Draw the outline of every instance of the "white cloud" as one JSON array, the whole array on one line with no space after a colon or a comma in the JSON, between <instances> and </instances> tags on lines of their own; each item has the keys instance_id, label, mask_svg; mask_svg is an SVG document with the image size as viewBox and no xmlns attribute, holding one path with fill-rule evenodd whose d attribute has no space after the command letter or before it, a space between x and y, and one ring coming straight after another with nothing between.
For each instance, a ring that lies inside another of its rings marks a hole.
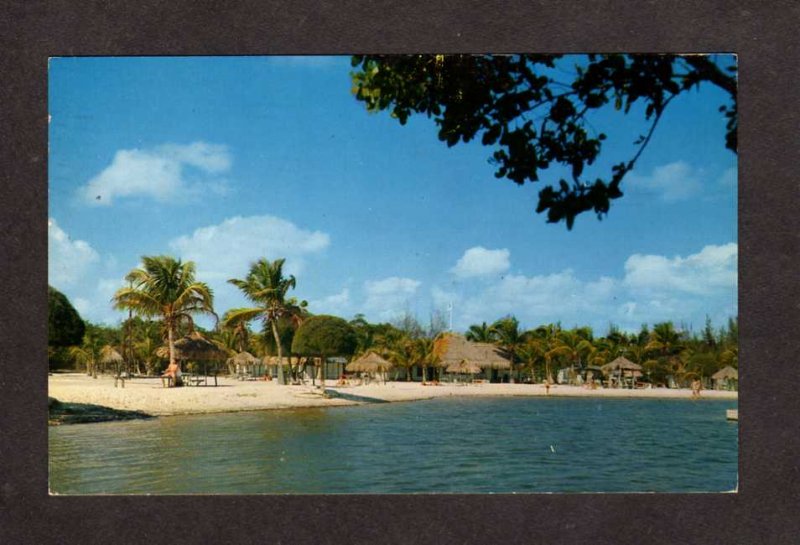
<instances>
[{"instance_id":1,"label":"white cloud","mask_svg":"<svg viewBox=\"0 0 800 545\"><path fill-rule=\"evenodd\" d=\"M198 277L205 281L218 280L225 281L230 278L241 278L248 272L251 263L263 257L269 259L286 258L285 274L297 274L303 269L305 257L323 252L330 245L330 237L326 233L301 229L292 222L275 216L264 215L244 217L238 216L227 219L221 223L196 229L191 235L185 235L172 240L169 245L182 259L194 261L197 266Z\"/></svg>"},{"instance_id":2,"label":"white cloud","mask_svg":"<svg viewBox=\"0 0 800 545\"><path fill-rule=\"evenodd\" d=\"M510 268L510 264L509 260L510 254L509 250L505 249L490 250L481 246L477 246L466 250L462 256L451 270L454 275L460 278L465 278L496 275L505 272Z\"/></svg>"},{"instance_id":3,"label":"white cloud","mask_svg":"<svg viewBox=\"0 0 800 545\"><path fill-rule=\"evenodd\" d=\"M166 201L180 194L196 195L205 189L223 195L227 190L227 183L217 176L230 170L232 160L226 146L199 142L186 145L167 144L150 149L126 149L117 151L110 165L79 188L79 195L84 202L100 206L110 206L116 198L140 196L150 197L158 201Z\"/></svg>"},{"instance_id":4,"label":"white cloud","mask_svg":"<svg viewBox=\"0 0 800 545\"><path fill-rule=\"evenodd\" d=\"M48 224L48 283L66 295L83 319L98 323L114 324L122 317L122 313L112 308L111 299L116 290L124 285L123 274L116 277L108 277L116 272L117 264L114 255L101 255L86 241L72 239L66 232L61 229L54 218L50 218Z\"/></svg>"},{"instance_id":5,"label":"white cloud","mask_svg":"<svg viewBox=\"0 0 800 545\"><path fill-rule=\"evenodd\" d=\"M51 285L58 288L75 285L79 280L83 278L92 265L100 261L99 254L84 240L74 240L64 231L58 225L55 219L50 218L48 222L48 280Z\"/></svg>"},{"instance_id":6,"label":"white cloud","mask_svg":"<svg viewBox=\"0 0 800 545\"><path fill-rule=\"evenodd\" d=\"M700 327L707 314L718 325L737 312L737 244L732 243L716 246L710 245L689 256L632 255L626 261L619 277L580 278L570 269L551 274L527 276L522 274L508 275L477 290L454 292L435 286L430 290L434 304L441 306L453 301L455 328L465 330L470 324L493 320L512 313L527 327L560 321L564 326L589 325L602 335L611 321L626 330L637 330L641 324L670 320L677 324L684 322Z\"/></svg>"},{"instance_id":7,"label":"white cloud","mask_svg":"<svg viewBox=\"0 0 800 545\"><path fill-rule=\"evenodd\" d=\"M678 161L655 167L649 176L642 176L633 171L626 179L627 184L631 189L659 195L664 202L675 202L689 199L697 195L701 189L701 180L704 175L703 171L693 167L684 161Z\"/></svg>"},{"instance_id":8,"label":"white cloud","mask_svg":"<svg viewBox=\"0 0 800 545\"><path fill-rule=\"evenodd\" d=\"M376 315L382 320L393 318L409 307L412 300L416 295L421 282L410 278L391 277L380 280L364 282L364 291L367 297L363 305L366 315Z\"/></svg>"},{"instance_id":9,"label":"white cloud","mask_svg":"<svg viewBox=\"0 0 800 545\"><path fill-rule=\"evenodd\" d=\"M575 276L572 270L567 269L558 273L532 276L518 275L510 275L489 286L476 296L463 299L457 304L459 311L467 316L471 323L476 322L493 320L507 314L515 314L519 318L532 325L536 325L561 320L579 322L594 316L606 302L612 299L618 287L618 282L608 277L602 277L597 280L588 282L582 281Z\"/></svg>"},{"instance_id":10,"label":"white cloud","mask_svg":"<svg viewBox=\"0 0 800 545\"><path fill-rule=\"evenodd\" d=\"M632 255L625 261L625 285L635 291L656 293L667 292L677 292L698 295L707 295L726 290L735 290L737 286L737 270L738 244L730 243L720 246L707 245L700 252L684 258L677 256L672 258L656 255Z\"/></svg>"},{"instance_id":11,"label":"white cloud","mask_svg":"<svg viewBox=\"0 0 800 545\"><path fill-rule=\"evenodd\" d=\"M350 289L344 288L338 293L326 296L315 300L309 301L309 310L316 314L331 314L341 316L345 316L349 314L350 306Z\"/></svg>"}]
</instances>

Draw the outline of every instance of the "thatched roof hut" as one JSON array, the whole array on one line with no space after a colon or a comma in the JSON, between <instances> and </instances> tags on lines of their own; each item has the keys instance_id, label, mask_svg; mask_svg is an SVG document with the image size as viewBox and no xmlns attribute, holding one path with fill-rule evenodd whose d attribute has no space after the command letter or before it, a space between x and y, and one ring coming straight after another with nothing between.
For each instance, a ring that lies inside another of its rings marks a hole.
<instances>
[{"instance_id":1,"label":"thatched roof hut","mask_svg":"<svg viewBox=\"0 0 800 545\"><path fill-rule=\"evenodd\" d=\"M256 363L259 361L257 357L246 351L238 353L232 357L227 359L227 363L231 364L244 365L251 365Z\"/></svg>"},{"instance_id":2,"label":"thatched roof hut","mask_svg":"<svg viewBox=\"0 0 800 545\"><path fill-rule=\"evenodd\" d=\"M198 332L195 331L174 342L174 344L177 358L185 360L207 361L210 360L223 360L227 354L223 349L213 342L206 339Z\"/></svg>"},{"instance_id":3,"label":"thatched roof hut","mask_svg":"<svg viewBox=\"0 0 800 545\"><path fill-rule=\"evenodd\" d=\"M123 357L115 349L108 345L106 345L101 349L100 353L100 357L99 361L103 364L114 364L123 362Z\"/></svg>"},{"instance_id":4,"label":"thatched roof hut","mask_svg":"<svg viewBox=\"0 0 800 545\"><path fill-rule=\"evenodd\" d=\"M445 371L449 373L466 374L477 374L481 372L481 367L474 363L467 362L462 360L461 362L451 364L446 367Z\"/></svg>"},{"instance_id":5,"label":"thatched roof hut","mask_svg":"<svg viewBox=\"0 0 800 545\"><path fill-rule=\"evenodd\" d=\"M715 373L710 377L714 380L720 380L731 379L738 380L738 370L730 366L726 366Z\"/></svg>"},{"instance_id":6,"label":"thatched roof hut","mask_svg":"<svg viewBox=\"0 0 800 545\"><path fill-rule=\"evenodd\" d=\"M642 366L637 364L630 361L626 358L621 356L611 362L602 366L601 368L604 373L608 374L614 371L620 370L627 371L642 371Z\"/></svg>"},{"instance_id":7,"label":"thatched roof hut","mask_svg":"<svg viewBox=\"0 0 800 545\"><path fill-rule=\"evenodd\" d=\"M510 369L511 363L502 353L498 347L490 343L470 342L460 335L450 333L440 336L434 343L434 353L438 358L441 365L447 367L464 363L473 364L483 369Z\"/></svg>"},{"instance_id":8,"label":"thatched roof hut","mask_svg":"<svg viewBox=\"0 0 800 545\"><path fill-rule=\"evenodd\" d=\"M345 368L346 371L351 372L374 372L385 371L393 367L393 364L374 352L370 352L349 363Z\"/></svg>"}]
</instances>

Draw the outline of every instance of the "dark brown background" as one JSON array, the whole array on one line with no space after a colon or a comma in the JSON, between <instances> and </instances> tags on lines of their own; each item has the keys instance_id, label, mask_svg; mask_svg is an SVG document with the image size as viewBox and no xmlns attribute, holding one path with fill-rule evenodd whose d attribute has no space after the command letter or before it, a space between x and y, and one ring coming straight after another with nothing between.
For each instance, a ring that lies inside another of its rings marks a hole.
<instances>
[{"instance_id":1,"label":"dark brown background","mask_svg":"<svg viewBox=\"0 0 800 545\"><path fill-rule=\"evenodd\" d=\"M797 64L800 11L798 2L672 1L643 2L607 1L571 3L555 1L471 2L332 2L307 0L259 2L117 1L0 2L0 275L0 543L172 542L363 543L688 543L800 543L799 489L800 473L797 327L800 322L797 265L800 247L798 212ZM307 496L51 497L47 493L46 361L47 203L47 57L71 55L184 55L403 52L735 52L740 54L740 347L743 364L740 403L740 493L734 494Z\"/></svg>"}]
</instances>

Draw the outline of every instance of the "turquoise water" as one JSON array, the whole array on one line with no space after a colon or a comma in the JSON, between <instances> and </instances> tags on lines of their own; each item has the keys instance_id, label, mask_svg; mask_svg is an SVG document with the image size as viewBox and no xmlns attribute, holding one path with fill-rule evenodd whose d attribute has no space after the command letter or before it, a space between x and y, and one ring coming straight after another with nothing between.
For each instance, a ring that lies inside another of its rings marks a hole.
<instances>
[{"instance_id":1,"label":"turquoise water","mask_svg":"<svg viewBox=\"0 0 800 545\"><path fill-rule=\"evenodd\" d=\"M700 400L525 398L450 399L332 408L170 417L150 420L49 427L50 487L53 494L324 493L645 492L729 491L737 487L737 423L725 421L725 409L736 408L736 401Z\"/></svg>"}]
</instances>

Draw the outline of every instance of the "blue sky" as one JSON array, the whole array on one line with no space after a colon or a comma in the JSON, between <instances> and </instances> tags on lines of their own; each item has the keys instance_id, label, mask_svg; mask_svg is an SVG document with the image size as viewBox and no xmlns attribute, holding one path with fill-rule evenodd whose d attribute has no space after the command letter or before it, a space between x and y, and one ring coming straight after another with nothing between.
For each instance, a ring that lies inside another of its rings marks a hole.
<instances>
[{"instance_id":1,"label":"blue sky","mask_svg":"<svg viewBox=\"0 0 800 545\"><path fill-rule=\"evenodd\" d=\"M611 322L632 331L642 324L670 320L700 329L708 314L717 326L737 312L736 156L724 148L724 120L717 108L728 101L721 92L707 86L674 100L623 188L625 192L602 222L585 213L571 231L534 213L541 184L518 185L494 178L489 149L477 143L449 148L437 140L434 122L418 116L402 127L385 113L370 114L351 96L348 57L197 57L189 58L57 58L50 61L49 283L66 294L85 319L112 324L122 317L108 302L127 272L138 265L141 255L168 254L197 262L198 278L213 287L217 312L248 304L227 279L244 276L254 259L286 257L288 272L297 276L296 296L309 301L311 311L349 317L362 312L372 321L392 320L409 310L425 323L434 309L445 310L452 302L454 330L513 313L527 327L559 321L565 326L590 325L603 334ZM607 176L611 165L632 157L634 140L647 129L639 111L626 115L603 111L591 122L609 136L600 160L588 174ZM541 178L557 180L561 173L553 168Z\"/></svg>"}]
</instances>

